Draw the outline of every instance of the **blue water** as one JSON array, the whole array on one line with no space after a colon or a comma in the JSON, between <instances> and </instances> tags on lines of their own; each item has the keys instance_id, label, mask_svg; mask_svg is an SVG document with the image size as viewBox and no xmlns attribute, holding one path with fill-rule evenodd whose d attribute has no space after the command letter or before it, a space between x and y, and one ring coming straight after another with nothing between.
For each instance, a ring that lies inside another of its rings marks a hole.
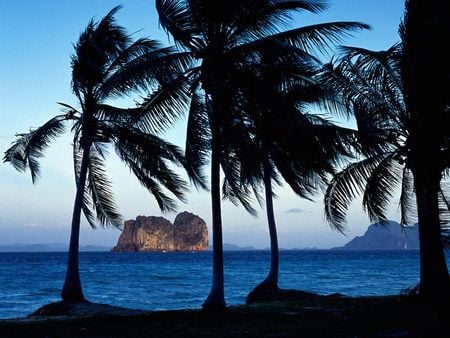
<instances>
[{"instance_id":1,"label":"blue water","mask_svg":"<svg viewBox=\"0 0 450 338\"><path fill-rule=\"evenodd\" d=\"M80 274L86 298L90 301L138 309L155 310L189 308L200 308L211 287L211 252L183 253L136 253L80 252ZM365 295L382 295L399 294L402 289L411 287L419 282L419 251L337 251L318 250L314 251L280 251L280 267L279 286L324 294L339 293L352 296ZM65 276L67 253L59 252L45 253L0 253L0 318L12 318L26 316L44 304L58 300ZM266 276L269 267L270 251L228 251L224 253L225 281L225 297L228 305L244 304L247 294Z\"/></svg>"}]
</instances>

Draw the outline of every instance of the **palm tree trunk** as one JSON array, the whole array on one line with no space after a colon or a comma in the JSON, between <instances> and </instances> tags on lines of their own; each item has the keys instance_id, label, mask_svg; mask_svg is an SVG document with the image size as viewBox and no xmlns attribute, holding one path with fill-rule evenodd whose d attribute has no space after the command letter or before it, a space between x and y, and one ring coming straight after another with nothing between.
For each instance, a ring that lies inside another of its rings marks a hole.
<instances>
[{"instance_id":1,"label":"palm tree trunk","mask_svg":"<svg viewBox=\"0 0 450 338\"><path fill-rule=\"evenodd\" d=\"M448 71L443 42L448 38L448 30L442 28L448 26L448 20L444 20L448 14L448 1L440 1L411 0L407 2L406 9L405 29L403 40L404 49L402 62L406 103L411 114L409 144L413 152L411 157L412 169L414 175L418 214L420 247L420 282L419 295L430 304L447 306L450 299L450 282L441 237L438 196L442 171L447 166L442 151L442 142L446 137L442 120L448 96Z\"/></svg>"},{"instance_id":2,"label":"palm tree trunk","mask_svg":"<svg viewBox=\"0 0 450 338\"><path fill-rule=\"evenodd\" d=\"M79 269L79 239L80 227L82 204L86 181L89 158L89 152L90 146L84 147L80 171L79 180L77 183L77 190L74 204L71 228L71 232L69 248L67 270L65 280L62 291L61 296L64 301L68 301L75 302L84 300L84 297L80 280Z\"/></svg>"},{"instance_id":3,"label":"palm tree trunk","mask_svg":"<svg viewBox=\"0 0 450 338\"><path fill-rule=\"evenodd\" d=\"M267 216L270 239L271 257L271 262L269 274L263 283L271 289L278 289L279 260L279 253L277 232L273 204L273 198L271 181L270 174L268 169L268 165L266 163L264 171L265 196L266 204L266 212Z\"/></svg>"},{"instance_id":4,"label":"palm tree trunk","mask_svg":"<svg viewBox=\"0 0 450 338\"><path fill-rule=\"evenodd\" d=\"M279 260L279 253L277 233L276 224L274 213L273 202L273 193L272 189L269 165L267 161L264 165L264 182L265 190L266 212L268 224L270 240L271 258L270 265L270 269L268 275L254 290L254 292L265 291L273 291L278 289Z\"/></svg>"},{"instance_id":5,"label":"palm tree trunk","mask_svg":"<svg viewBox=\"0 0 450 338\"><path fill-rule=\"evenodd\" d=\"M212 130L211 168L211 191L212 213L212 229L213 251L213 277L211 290L208 296L202 306L205 310L220 310L224 309L226 305L224 295L224 277L223 254L222 224L221 213L220 173L220 159L219 155L220 147L217 131Z\"/></svg>"},{"instance_id":6,"label":"palm tree trunk","mask_svg":"<svg viewBox=\"0 0 450 338\"><path fill-rule=\"evenodd\" d=\"M440 175L430 175L429 169L421 168L415 171L415 185L417 201L419 228L420 250L420 283L419 294L425 300L433 304L438 305L444 301L447 305L450 295L450 281L443 248L441 237L438 198Z\"/></svg>"}]
</instances>

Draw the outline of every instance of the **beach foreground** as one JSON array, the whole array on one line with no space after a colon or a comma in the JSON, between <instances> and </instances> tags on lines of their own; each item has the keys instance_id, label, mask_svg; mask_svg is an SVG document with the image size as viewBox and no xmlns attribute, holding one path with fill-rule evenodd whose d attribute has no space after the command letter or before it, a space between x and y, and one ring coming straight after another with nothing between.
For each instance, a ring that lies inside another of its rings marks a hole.
<instances>
[{"instance_id":1,"label":"beach foreground","mask_svg":"<svg viewBox=\"0 0 450 338\"><path fill-rule=\"evenodd\" d=\"M56 303L37 314L23 318L0 321L0 337L7 337L448 337L450 332L442 317L437 311L409 297L403 296L365 297L347 297L335 295L325 296L304 297L301 299L264 302L227 308L223 313L209 313L199 310L145 311L133 310L88 302L76 305L70 304Z\"/></svg>"}]
</instances>

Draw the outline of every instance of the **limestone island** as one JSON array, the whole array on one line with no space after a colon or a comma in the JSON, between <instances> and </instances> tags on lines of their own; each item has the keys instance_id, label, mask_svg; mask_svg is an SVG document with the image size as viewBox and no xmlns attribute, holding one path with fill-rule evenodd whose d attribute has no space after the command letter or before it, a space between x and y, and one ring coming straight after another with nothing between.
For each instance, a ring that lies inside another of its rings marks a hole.
<instances>
[{"instance_id":1,"label":"limestone island","mask_svg":"<svg viewBox=\"0 0 450 338\"><path fill-rule=\"evenodd\" d=\"M205 221L197 215L184 211L178 214L175 219L173 224L168 220L163 217L151 216L137 216L135 220L128 220L124 222L124 228L116 246L112 250L112 252L162 252L185 251L203 251L208 249L208 229Z\"/></svg>"}]
</instances>

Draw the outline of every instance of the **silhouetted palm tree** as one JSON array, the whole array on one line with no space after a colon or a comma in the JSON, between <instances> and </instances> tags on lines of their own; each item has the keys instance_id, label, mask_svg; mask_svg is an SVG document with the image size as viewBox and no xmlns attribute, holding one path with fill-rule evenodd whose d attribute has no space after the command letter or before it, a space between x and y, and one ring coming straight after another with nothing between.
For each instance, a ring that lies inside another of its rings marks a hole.
<instances>
[{"instance_id":1,"label":"silhouetted palm tree","mask_svg":"<svg viewBox=\"0 0 450 338\"><path fill-rule=\"evenodd\" d=\"M363 205L372 220L386 220L385 212L397 188L401 187L400 204L403 225L412 224L411 214L417 210L419 229L421 260L419 294L425 299L438 304L450 296L450 282L443 247L448 242L449 200L449 192L444 183L449 173L449 151L447 146L450 135L449 122L449 95L448 91L450 71L446 61L428 57L442 51L434 35L450 38L449 31L436 30L440 24L448 28L447 21L443 22L449 7L427 15L437 15L430 26L419 19L424 8L417 11L412 0L407 5L405 20L400 27L401 43L385 51L376 52L358 48L347 48L341 61L336 65L330 65L328 74L331 87L341 88L349 109L353 110L359 128L364 156L361 161L349 165L332 180L325 197L326 215L331 224L342 231L347 207L358 194L363 194ZM427 30L427 38L420 41L421 29ZM446 13L442 18L438 13ZM423 58L431 62L426 64Z\"/></svg>"},{"instance_id":2,"label":"silhouetted palm tree","mask_svg":"<svg viewBox=\"0 0 450 338\"><path fill-rule=\"evenodd\" d=\"M228 107L233 107L229 76L237 67L245 68L248 63L253 64L256 60L248 56L259 48L276 50L278 44L290 44L301 48L306 46L321 48L325 39L329 42L335 41L343 32L368 27L362 24L341 22L323 24L281 32L284 24L291 20L291 16L295 11L304 10L312 12L318 12L326 8L325 2L309 0L288 1L234 0L223 2L217 2L205 0L157 0L156 5L161 26L171 34L175 42L182 50L189 51L199 64L186 73L186 79L192 83L193 98L188 120L186 151L187 159L197 164L206 162L208 151L211 150L210 165L210 179L212 207L213 253L213 279L211 291L204 303L203 308L225 308L220 181L220 169L225 167L224 159L225 147L222 141L226 136L227 128L234 119Z\"/></svg>"},{"instance_id":3,"label":"silhouetted palm tree","mask_svg":"<svg viewBox=\"0 0 450 338\"><path fill-rule=\"evenodd\" d=\"M309 199L317 192L326 186L328 176L334 173L334 166L346 157L351 156L351 145L356 140L354 131L336 126L320 115L310 113L311 105L321 105L332 99L330 92L317 83L314 77L320 63L309 54L299 51L295 54L290 47L285 56L276 60L269 56L264 57L261 65L243 70L233 88L239 88L244 99L235 109L245 112L243 121L237 125L241 127L229 141L235 143L229 147L235 151L228 152L236 158L227 162L237 165L239 175L225 175L224 194L236 204L241 203L253 214L254 210L248 205L248 193L253 191L257 199L261 204L260 185L264 187L265 205L270 236L271 258L269 274L248 296L248 301L259 294L278 290L279 256L276 224L273 205L273 183L282 185L283 179L299 197Z\"/></svg>"},{"instance_id":4,"label":"silhouetted palm tree","mask_svg":"<svg viewBox=\"0 0 450 338\"><path fill-rule=\"evenodd\" d=\"M79 102L80 110L62 103L63 113L54 117L42 126L25 134L19 134L18 138L6 152L4 159L21 172L29 168L34 184L40 172L38 160L52 140L63 133L67 122L72 123L74 167L77 190L73 210L67 272L61 296L64 301L82 301L84 297L80 280L78 259L80 220L82 211L92 227L96 227L95 213L100 226L122 227L121 218L113 201L111 185L106 176L104 163L108 149L112 146L119 157L135 175L143 186L152 193L162 211L172 211L176 208L175 200L168 196L164 188L181 200L187 184L170 168L169 164L182 165L184 161L181 149L152 134L142 132L132 124L135 115L143 115L139 108L125 109L108 105L108 100L128 94L142 87L151 87L159 82L157 72L170 58L171 49L162 48L155 40L139 39L133 42L122 27L115 22L114 15L120 7L116 7L98 22L91 21L79 37L72 60L72 90ZM157 129L163 121L159 121L161 113L151 117L147 110L146 121Z\"/></svg>"},{"instance_id":5,"label":"silhouetted palm tree","mask_svg":"<svg viewBox=\"0 0 450 338\"><path fill-rule=\"evenodd\" d=\"M450 137L450 67L448 58L444 56L447 50L444 42L450 40L450 5L448 1L435 0L431 1L417 0L407 0L405 17L400 30L403 46L401 67L405 101L410 116L409 125L410 135L408 141L408 158L413 176L417 202L421 256L421 268L420 295L429 301L447 306L450 299L450 279L441 243L441 237L439 211L442 205L447 213L450 205L445 198L445 205L440 204L439 196L443 195L440 182L443 176L448 176L450 152L448 145Z\"/></svg>"}]
</instances>

